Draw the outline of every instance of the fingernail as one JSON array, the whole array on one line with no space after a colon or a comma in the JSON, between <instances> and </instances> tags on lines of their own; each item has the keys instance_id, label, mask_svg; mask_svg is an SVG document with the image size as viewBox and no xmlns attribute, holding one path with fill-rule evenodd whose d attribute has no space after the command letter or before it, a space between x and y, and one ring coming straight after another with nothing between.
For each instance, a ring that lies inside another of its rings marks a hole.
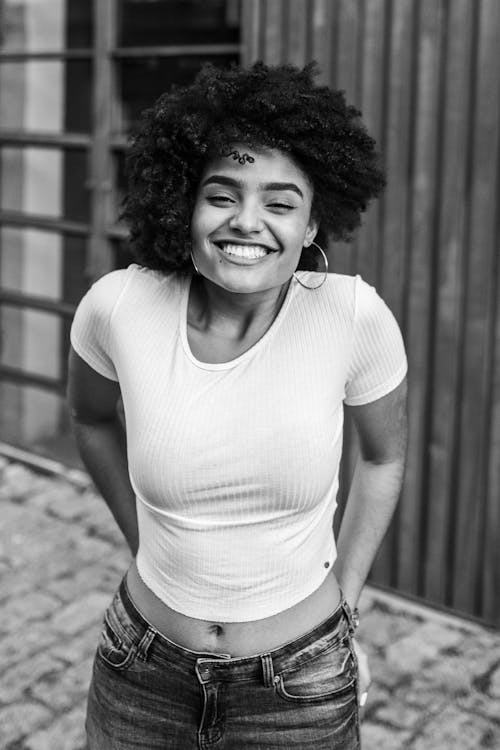
<instances>
[{"instance_id":1,"label":"fingernail","mask_svg":"<svg viewBox=\"0 0 500 750\"><path fill-rule=\"evenodd\" d=\"M367 700L368 694L369 693L365 692L360 696L360 700L359 702L361 707L365 705Z\"/></svg>"}]
</instances>

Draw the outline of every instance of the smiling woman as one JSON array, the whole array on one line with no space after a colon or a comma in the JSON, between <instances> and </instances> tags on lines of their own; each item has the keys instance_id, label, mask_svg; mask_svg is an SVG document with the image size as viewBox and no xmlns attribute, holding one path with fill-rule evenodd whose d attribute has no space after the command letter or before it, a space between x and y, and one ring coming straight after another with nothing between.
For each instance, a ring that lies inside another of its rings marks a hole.
<instances>
[{"instance_id":1,"label":"smiling woman","mask_svg":"<svg viewBox=\"0 0 500 750\"><path fill-rule=\"evenodd\" d=\"M202 175L195 202L191 225L192 253L199 272L204 278L229 291L251 294L266 293L275 297L275 289L289 283L298 265L303 247L308 247L317 235L317 224L311 214L313 192L309 179L290 157L275 149L249 152L251 159L242 163L224 156L209 161Z\"/></svg>"},{"instance_id":2,"label":"smiling woman","mask_svg":"<svg viewBox=\"0 0 500 750\"><path fill-rule=\"evenodd\" d=\"M130 545L134 560L105 616L89 692L87 726L89 750L167 747L188 750L222 742L229 748L359 748L359 714L370 680L366 657L354 635L358 597L396 504L401 484L405 450L405 351L396 321L376 292L359 278L317 272L311 248L329 236L347 238L359 223L362 210L383 185L373 141L340 93L314 84L312 69L255 65L250 70L205 68L192 86L163 95L144 116L129 153L130 190L125 205L138 262L96 281L78 307L71 333L69 398L81 455ZM338 540L333 535L345 406L352 409L361 448ZM115 414L120 394L124 405L126 434Z\"/></svg>"}]
</instances>

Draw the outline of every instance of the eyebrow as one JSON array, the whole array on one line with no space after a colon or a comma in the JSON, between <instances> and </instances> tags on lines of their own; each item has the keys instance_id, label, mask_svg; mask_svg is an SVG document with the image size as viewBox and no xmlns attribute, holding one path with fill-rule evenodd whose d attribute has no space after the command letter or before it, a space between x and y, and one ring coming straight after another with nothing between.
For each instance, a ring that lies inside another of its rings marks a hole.
<instances>
[{"instance_id":1,"label":"eyebrow","mask_svg":"<svg viewBox=\"0 0 500 750\"><path fill-rule=\"evenodd\" d=\"M274 182L258 185L262 190L269 191L284 191L286 190L296 192L303 200L304 196L300 188L295 183L287 182ZM244 185L242 181L223 175L212 175L205 180L202 185L203 187L212 184L220 184L232 187L237 187L241 188Z\"/></svg>"}]
</instances>

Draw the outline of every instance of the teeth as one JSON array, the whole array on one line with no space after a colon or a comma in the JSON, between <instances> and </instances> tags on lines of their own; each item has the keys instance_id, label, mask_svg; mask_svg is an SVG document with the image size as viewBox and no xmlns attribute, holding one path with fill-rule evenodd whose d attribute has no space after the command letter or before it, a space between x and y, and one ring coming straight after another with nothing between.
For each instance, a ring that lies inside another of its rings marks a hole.
<instances>
[{"instance_id":1,"label":"teeth","mask_svg":"<svg viewBox=\"0 0 500 750\"><path fill-rule=\"evenodd\" d=\"M264 257L268 252L264 247L257 245L247 246L249 245L228 244L224 244L220 246L224 253L231 255L233 255L244 258L253 259Z\"/></svg>"}]
</instances>

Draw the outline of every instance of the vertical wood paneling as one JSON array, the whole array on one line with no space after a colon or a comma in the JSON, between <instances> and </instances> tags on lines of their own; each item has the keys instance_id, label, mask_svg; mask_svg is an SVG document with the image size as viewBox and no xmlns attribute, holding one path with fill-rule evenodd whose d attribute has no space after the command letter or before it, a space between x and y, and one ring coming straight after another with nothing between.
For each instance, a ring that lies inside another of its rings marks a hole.
<instances>
[{"instance_id":1,"label":"vertical wood paneling","mask_svg":"<svg viewBox=\"0 0 500 750\"><path fill-rule=\"evenodd\" d=\"M389 91L385 121L386 133L386 144L384 154L387 179L387 187L382 199L382 225L379 233L380 245L375 281L377 288L398 319L402 321L403 298L406 261L406 221L409 186L408 182L410 129L409 120L411 88L409 84L412 79L410 67L412 60L413 9L412 0L398 0L392 9L389 39L389 65L386 71L385 83ZM390 584L396 582L396 571L393 559L397 543L397 526L393 523L373 567L373 576Z\"/></svg>"},{"instance_id":2,"label":"vertical wood paneling","mask_svg":"<svg viewBox=\"0 0 500 750\"><path fill-rule=\"evenodd\" d=\"M385 13L386 0L364 0L364 31L360 53L360 80L358 88L359 97L355 104L360 107L368 130L379 144L381 142L384 118L384 97L383 93L384 65ZM359 233L355 245L356 250L357 270L369 283L375 284L377 276L380 225L381 209L381 201L376 201L369 208L363 220L363 231Z\"/></svg>"},{"instance_id":3,"label":"vertical wood paneling","mask_svg":"<svg viewBox=\"0 0 500 750\"><path fill-rule=\"evenodd\" d=\"M94 0L95 34L94 41L93 76L95 83L93 87L93 133L91 155L91 173L94 181L92 188L91 223L86 274L90 281L113 269L114 260L110 244L107 238L107 231L111 221L111 189L110 176L112 172L111 149L111 139L114 93L111 53L116 44L116 0L108 0L105 4Z\"/></svg>"},{"instance_id":4,"label":"vertical wood paneling","mask_svg":"<svg viewBox=\"0 0 500 750\"><path fill-rule=\"evenodd\" d=\"M430 601L445 602L447 598L447 577L453 508L453 478L458 410L457 405L461 388L460 355L462 343L461 321L463 313L463 284L465 264L465 239L467 208L465 197L465 182L467 178L467 155L470 129L468 113L470 109L470 71L473 60L472 55L473 3L462 3L461 13L453 13L459 8L457 2L450 10L450 16L444 18L443 60L440 65L440 91L436 105L436 113L439 118L439 129L437 135L438 163L435 226L433 249L435 261L433 295L431 303L433 334L433 347L430 353L432 378L429 383L430 396L429 422L427 443L428 459L424 464L427 480L423 499L426 522L426 535L422 552L424 567L424 593ZM456 159L460 152L465 158Z\"/></svg>"},{"instance_id":5,"label":"vertical wood paneling","mask_svg":"<svg viewBox=\"0 0 500 750\"><path fill-rule=\"evenodd\" d=\"M262 3L262 15L265 20L264 33L264 47L266 63L275 64L283 63L286 59L286 41L287 5L285 0L268 0Z\"/></svg>"},{"instance_id":6,"label":"vertical wood paneling","mask_svg":"<svg viewBox=\"0 0 500 750\"><path fill-rule=\"evenodd\" d=\"M489 407L487 400L490 371L490 320L494 287L494 276L486 271L494 268L496 255L499 249L495 242L496 216L499 206L494 190L499 151L499 118L500 66L488 64L498 55L500 16L500 4L495 0L481 0L478 30L477 75L474 81L475 98L472 146L470 207L463 326L463 347L460 368L462 379L461 397L458 403L459 421L457 460L454 468L456 479L455 503L456 533L453 546L453 597L451 602L456 608L468 610L480 605L480 582L486 498L487 456L489 451L487 430Z\"/></svg>"},{"instance_id":7,"label":"vertical wood paneling","mask_svg":"<svg viewBox=\"0 0 500 750\"><path fill-rule=\"evenodd\" d=\"M491 348L492 352L490 390L487 402L489 409L488 441L489 445L489 464L487 468L487 502L485 510L485 526L482 565L483 574L481 578L482 602L482 614L490 622L500 623L500 598L498 594L500 590L500 463L500 452L500 257L497 249L495 264L492 275L495 280L495 285L492 303L491 332ZM498 206L500 200L500 157L497 164L496 188L495 193ZM497 211L495 238L497 248L500 235L500 212Z\"/></svg>"},{"instance_id":8,"label":"vertical wood paneling","mask_svg":"<svg viewBox=\"0 0 500 750\"><path fill-rule=\"evenodd\" d=\"M310 35L309 23L310 11L309 3L304 3L303 0L288 0L288 21L286 30L287 34L287 46L288 52L286 61L298 66L304 65L307 59L308 46L308 38Z\"/></svg>"},{"instance_id":9,"label":"vertical wood paneling","mask_svg":"<svg viewBox=\"0 0 500 750\"><path fill-rule=\"evenodd\" d=\"M261 15L261 0L246 0L242 3L241 14L242 42L242 64L249 66L253 62L260 59L265 59L260 49L260 44L261 38L260 29L262 24Z\"/></svg>"},{"instance_id":10,"label":"vertical wood paneling","mask_svg":"<svg viewBox=\"0 0 500 750\"><path fill-rule=\"evenodd\" d=\"M429 353L431 332L432 244L432 230L437 203L436 185L437 163L437 132L436 103L438 99L440 32L439 8L434 0L425 0L416 7L414 32L417 39L416 84L413 108L413 169L411 177L411 212L407 242L409 255L408 284L405 332L409 367L409 441L411 448L408 455L405 486L397 514L399 541L395 563L398 587L407 593L418 594L423 561L416 563L420 556L423 533L424 511L422 504L426 499L424 469L426 453L426 431L428 407Z\"/></svg>"},{"instance_id":11,"label":"vertical wood paneling","mask_svg":"<svg viewBox=\"0 0 500 750\"><path fill-rule=\"evenodd\" d=\"M321 76L319 80L322 82L328 82L329 78L328 72L331 68L332 64L333 48L333 41L332 16L334 5L330 0L312 0L312 22L310 34L309 59L319 61L321 68Z\"/></svg>"},{"instance_id":12,"label":"vertical wood paneling","mask_svg":"<svg viewBox=\"0 0 500 750\"><path fill-rule=\"evenodd\" d=\"M369 209L354 245L337 243L328 251L333 271L359 273L378 288L402 324L408 351L410 440L405 487L395 521L372 570L372 580L500 625L500 263L498 258L500 226L500 67L497 60L500 41L500 4L493 0L294 0L288 3L275 0L265 3L265 18L260 0L243 0L249 20L243 30L247 50L257 51L266 62L288 61L301 65L311 59L319 60L324 82L346 91L347 98L361 109L366 123L383 152L389 183L383 199ZM357 447L348 434L342 483L343 500Z\"/></svg>"}]
</instances>

